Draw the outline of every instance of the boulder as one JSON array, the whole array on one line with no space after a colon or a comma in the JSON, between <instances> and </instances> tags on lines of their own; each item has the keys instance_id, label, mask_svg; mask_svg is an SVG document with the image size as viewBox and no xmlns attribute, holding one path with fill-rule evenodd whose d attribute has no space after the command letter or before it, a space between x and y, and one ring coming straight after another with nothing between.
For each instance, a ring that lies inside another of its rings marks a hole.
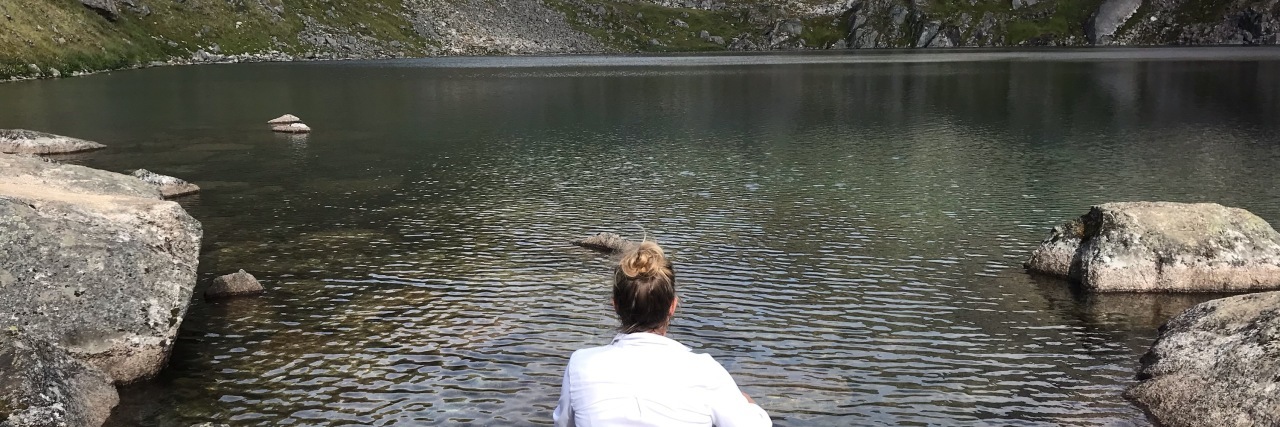
<instances>
[{"instance_id":1,"label":"boulder","mask_svg":"<svg viewBox=\"0 0 1280 427\"><path fill-rule=\"evenodd\" d=\"M157 174L144 169L134 170L131 175L157 188L164 198L172 198L197 193L200 191L199 187L184 180L169 176Z\"/></svg>"},{"instance_id":2,"label":"boulder","mask_svg":"<svg viewBox=\"0 0 1280 427\"><path fill-rule=\"evenodd\" d=\"M638 242L631 241L617 234L613 233L602 232L595 235L570 242L578 246L599 251L610 253L615 253L622 252L638 245Z\"/></svg>"},{"instance_id":3,"label":"boulder","mask_svg":"<svg viewBox=\"0 0 1280 427\"><path fill-rule=\"evenodd\" d=\"M1215 292L1254 291L1280 288L1280 235L1264 220L1245 210L1209 203L1127 202L1095 205L1088 214L1054 228L1023 266L1029 271L1066 278L1091 291L1180 292Z\"/></svg>"},{"instance_id":4,"label":"boulder","mask_svg":"<svg viewBox=\"0 0 1280 427\"><path fill-rule=\"evenodd\" d=\"M115 0L80 0L81 4L97 13L110 21L115 21L119 19L119 6Z\"/></svg>"},{"instance_id":5,"label":"boulder","mask_svg":"<svg viewBox=\"0 0 1280 427\"><path fill-rule=\"evenodd\" d=\"M202 226L176 203L163 200L155 188L131 176L72 165L62 165L31 156L0 155L0 322L9 322L29 335L64 348L71 355L103 371L117 383L128 383L154 376L166 362L194 289Z\"/></svg>"},{"instance_id":6,"label":"boulder","mask_svg":"<svg viewBox=\"0 0 1280 427\"><path fill-rule=\"evenodd\" d=\"M1217 299L1194 306L1163 325L1155 342L1142 359L1137 378L1140 382L1126 391L1125 396L1144 408L1161 425L1172 427L1189 426L1280 426L1280 291Z\"/></svg>"},{"instance_id":7,"label":"boulder","mask_svg":"<svg viewBox=\"0 0 1280 427\"><path fill-rule=\"evenodd\" d=\"M296 123L301 123L300 118L291 114L286 114L266 122L271 125L280 125Z\"/></svg>"},{"instance_id":8,"label":"boulder","mask_svg":"<svg viewBox=\"0 0 1280 427\"><path fill-rule=\"evenodd\" d=\"M0 426L11 427L78 426L97 426L103 424L118 401L118 394L110 378L100 371L70 356L62 349L50 343L31 339L7 328L0 332Z\"/></svg>"},{"instance_id":9,"label":"boulder","mask_svg":"<svg viewBox=\"0 0 1280 427\"><path fill-rule=\"evenodd\" d=\"M21 154L64 154L88 151L105 148L105 145L90 141L46 133L21 129L0 129L0 153Z\"/></svg>"},{"instance_id":10,"label":"boulder","mask_svg":"<svg viewBox=\"0 0 1280 427\"><path fill-rule=\"evenodd\" d=\"M276 125L272 126L272 131L276 132L285 133L308 133L312 130L308 126L302 123L290 123L292 124Z\"/></svg>"},{"instance_id":11,"label":"boulder","mask_svg":"<svg viewBox=\"0 0 1280 427\"><path fill-rule=\"evenodd\" d=\"M1134 15L1142 4L1142 0L1105 0L1094 13L1086 24L1086 36L1090 43L1097 45L1103 45L1112 43L1112 37L1118 29Z\"/></svg>"},{"instance_id":12,"label":"boulder","mask_svg":"<svg viewBox=\"0 0 1280 427\"><path fill-rule=\"evenodd\" d=\"M205 298L217 298L254 295L263 293L264 289L254 276L242 269L235 273L224 275L216 278L213 283L205 292Z\"/></svg>"}]
</instances>

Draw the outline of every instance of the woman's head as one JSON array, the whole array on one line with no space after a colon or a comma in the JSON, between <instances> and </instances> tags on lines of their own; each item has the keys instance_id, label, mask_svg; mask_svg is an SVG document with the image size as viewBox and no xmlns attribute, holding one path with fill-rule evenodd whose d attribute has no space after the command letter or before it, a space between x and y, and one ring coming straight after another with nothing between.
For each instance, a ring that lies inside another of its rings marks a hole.
<instances>
[{"instance_id":1,"label":"woman's head","mask_svg":"<svg viewBox=\"0 0 1280 427\"><path fill-rule=\"evenodd\" d=\"M675 275L671 263L665 258L662 248L652 241L645 241L623 254L614 275L613 299L615 310L621 321L621 332L626 333L643 332L663 329L668 324L676 298L675 283Z\"/></svg>"}]
</instances>

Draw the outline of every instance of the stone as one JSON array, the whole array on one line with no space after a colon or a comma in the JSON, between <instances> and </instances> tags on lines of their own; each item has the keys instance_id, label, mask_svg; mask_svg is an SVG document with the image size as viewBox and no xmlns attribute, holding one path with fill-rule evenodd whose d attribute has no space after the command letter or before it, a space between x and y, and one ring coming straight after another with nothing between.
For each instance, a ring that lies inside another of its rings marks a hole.
<instances>
[{"instance_id":1,"label":"stone","mask_svg":"<svg viewBox=\"0 0 1280 427\"><path fill-rule=\"evenodd\" d=\"M310 133L311 129L306 125L302 123L289 123L291 124L276 125L272 126L271 131L283 133Z\"/></svg>"},{"instance_id":2,"label":"stone","mask_svg":"<svg viewBox=\"0 0 1280 427\"><path fill-rule=\"evenodd\" d=\"M20 129L0 129L0 153L21 154L64 154L90 151L105 148L105 145L90 141L47 133Z\"/></svg>"},{"instance_id":3,"label":"stone","mask_svg":"<svg viewBox=\"0 0 1280 427\"><path fill-rule=\"evenodd\" d=\"M680 28L689 28L688 24L684 21L679 19L675 19L672 21L672 25L673 25Z\"/></svg>"},{"instance_id":4,"label":"stone","mask_svg":"<svg viewBox=\"0 0 1280 427\"><path fill-rule=\"evenodd\" d=\"M171 198L198 193L201 188L184 180L169 176L157 174L143 169L132 171L131 175L157 188L161 193L162 197L167 198Z\"/></svg>"},{"instance_id":5,"label":"stone","mask_svg":"<svg viewBox=\"0 0 1280 427\"><path fill-rule=\"evenodd\" d=\"M202 228L179 204L162 199L157 189L131 176L73 165L58 164L34 156L0 155L0 268L9 283L0 287L0 322L16 322L16 327L33 337L59 346L73 356L103 371L116 383L129 383L152 377L165 365L194 289Z\"/></svg>"},{"instance_id":6,"label":"stone","mask_svg":"<svg viewBox=\"0 0 1280 427\"><path fill-rule=\"evenodd\" d=\"M1159 292L1227 292L1256 291L1280 288L1280 235L1264 220L1245 210L1211 203L1127 202L1101 204L1092 208L1088 214L1054 228L1023 266L1030 272L1066 278L1090 291Z\"/></svg>"},{"instance_id":7,"label":"stone","mask_svg":"<svg viewBox=\"0 0 1280 427\"><path fill-rule=\"evenodd\" d=\"M723 37L719 36L712 36L708 38L708 42L714 43L719 45L723 45L726 43Z\"/></svg>"},{"instance_id":8,"label":"stone","mask_svg":"<svg viewBox=\"0 0 1280 427\"><path fill-rule=\"evenodd\" d=\"M1171 427L1194 426L1280 426L1280 295L1280 291L1229 297L1210 301L1194 306L1161 326L1159 336L1141 360L1137 378L1140 382L1125 392L1125 396L1146 410L1158 424Z\"/></svg>"},{"instance_id":9,"label":"stone","mask_svg":"<svg viewBox=\"0 0 1280 427\"><path fill-rule=\"evenodd\" d=\"M110 21L115 21L119 19L119 6L115 0L80 0L81 4L97 13Z\"/></svg>"},{"instance_id":10,"label":"stone","mask_svg":"<svg viewBox=\"0 0 1280 427\"><path fill-rule=\"evenodd\" d=\"M53 78L58 78L62 77L62 74L58 69L54 68L50 68L49 71L49 75Z\"/></svg>"},{"instance_id":11,"label":"stone","mask_svg":"<svg viewBox=\"0 0 1280 427\"><path fill-rule=\"evenodd\" d=\"M297 123L301 123L301 119L291 114L286 114L266 122L271 125L288 124Z\"/></svg>"},{"instance_id":12,"label":"stone","mask_svg":"<svg viewBox=\"0 0 1280 427\"><path fill-rule=\"evenodd\" d=\"M95 368L70 356L65 350L53 344L36 340L6 327L0 333L0 425L7 427L82 426L98 426L103 424L119 401L117 391L110 378Z\"/></svg>"},{"instance_id":13,"label":"stone","mask_svg":"<svg viewBox=\"0 0 1280 427\"><path fill-rule=\"evenodd\" d=\"M704 30L703 30L699 32L699 38L703 40L706 40L710 39L711 35L708 31Z\"/></svg>"},{"instance_id":14,"label":"stone","mask_svg":"<svg viewBox=\"0 0 1280 427\"><path fill-rule=\"evenodd\" d=\"M938 33L941 27L941 21L930 21L922 31L915 45L916 48L923 48L928 46L933 40Z\"/></svg>"},{"instance_id":15,"label":"stone","mask_svg":"<svg viewBox=\"0 0 1280 427\"><path fill-rule=\"evenodd\" d=\"M1012 0L1012 8L1016 10L1019 9L1035 5L1041 0Z\"/></svg>"},{"instance_id":16,"label":"stone","mask_svg":"<svg viewBox=\"0 0 1280 427\"><path fill-rule=\"evenodd\" d=\"M264 289L254 276L242 269L237 272L221 276L216 278L211 286L206 290L204 294L206 298L220 298L240 296L257 295L263 293Z\"/></svg>"},{"instance_id":17,"label":"stone","mask_svg":"<svg viewBox=\"0 0 1280 427\"><path fill-rule=\"evenodd\" d=\"M1086 37L1091 44L1100 45L1110 44L1116 31L1136 13L1142 2L1141 0L1105 0L1091 17L1086 26Z\"/></svg>"},{"instance_id":18,"label":"stone","mask_svg":"<svg viewBox=\"0 0 1280 427\"><path fill-rule=\"evenodd\" d=\"M41 74L42 70L41 69L38 65L34 64L28 64L28 69L31 74L37 75Z\"/></svg>"},{"instance_id":19,"label":"stone","mask_svg":"<svg viewBox=\"0 0 1280 427\"><path fill-rule=\"evenodd\" d=\"M608 253L616 253L625 251L639 244L614 233L602 232L592 236L570 242L574 245L590 249Z\"/></svg>"}]
</instances>

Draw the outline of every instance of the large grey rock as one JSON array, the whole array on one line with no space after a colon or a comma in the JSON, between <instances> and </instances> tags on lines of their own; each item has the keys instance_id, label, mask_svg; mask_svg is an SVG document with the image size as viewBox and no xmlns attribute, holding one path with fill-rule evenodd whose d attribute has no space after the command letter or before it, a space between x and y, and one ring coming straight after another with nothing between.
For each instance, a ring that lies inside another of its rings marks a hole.
<instances>
[{"instance_id":1,"label":"large grey rock","mask_svg":"<svg viewBox=\"0 0 1280 427\"><path fill-rule=\"evenodd\" d=\"M134 170L131 175L157 188L164 198L171 198L198 193L201 188L184 180L170 176L157 174L144 169Z\"/></svg>"},{"instance_id":2,"label":"large grey rock","mask_svg":"<svg viewBox=\"0 0 1280 427\"><path fill-rule=\"evenodd\" d=\"M1142 4L1142 0L1105 0L1091 17L1086 26L1086 36L1091 44L1110 44L1113 36L1120 27L1134 15Z\"/></svg>"},{"instance_id":3,"label":"large grey rock","mask_svg":"<svg viewBox=\"0 0 1280 427\"><path fill-rule=\"evenodd\" d=\"M115 0L79 0L82 4L95 12L111 21L115 21L119 19L119 6Z\"/></svg>"},{"instance_id":4,"label":"large grey rock","mask_svg":"<svg viewBox=\"0 0 1280 427\"><path fill-rule=\"evenodd\" d=\"M0 129L0 153L21 154L62 154L89 151L104 148L105 145L90 141L46 133L21 129Z\"/></svg>"},{"instance_id":5,"label":"large grey rock","mask_svg":"<svg viewBox=\"0 0 1280 427\"><path fill-rule=\"evenodd\" d=\"M602 232L595 235L582 239L571 241L572 244L586 248L609 253L623 252L639 244L638 243L627 239L617 234L613 233Z\"/></svg>"},{"instance_id":6,"label":"large grey rock","mask_svg":"<svg viewBox=\"0 0 1280 427\"><path fill-rule=\"evenodd\" d=\"M1148 411L1160 424L1168 427L1195 426L1280 426L1280 291L1231 297L1206 302L1191 308L1162 326L1157 340L1142 358L1138 378L1141 382L1128 390L1124 395Z\"/></svg>"},{"instance_id":7,"label":"large grey rock","mask_svg":"<svg viewBox=\"0 0 1280 427\"><path fill-rule=\"evenodd\" d=\"M55 164L30 156L0 155L0 323L16 326L33 337L59 345L74 356L98 368L120 384L147 378L158 372L166 362L193 291L202 226L175 203L163 200L156 189L130 176L80 166Z\"/></svg>"},{"instance_id":8,"label":"large grey rock","mask_svg":"<svg viewBox=\"0 0 1280 427\"><path fill-rule=\"evenodd\" d=\"M262 294L264 290L263 286L258 282L254 276L242 269L235 273L224 275L216 278L213 283L205 292L205 298L221 298Z\"/></svg>"},{"instance_id":9,"label":"large grey rock","mask_svg":"<svg viewBox=\"0 0 1280 427\"><path fill-rule=\"evenodd\" d=\"M104 422L118 401L118 395L111 379L100 371L70 356L62 349L49 343L18 336L4 324L12 322L0 322L6 329L0 332L0 427L97 426Z\"/></svg>"},{"instance_id":10,"label":"large grey rock","mask_svg":"<svg viewBox=\"0 0 1280 427\"><path fill-rule=\"evenodd\" d=\"M1264 220L1244 210L1209 203L1193 204L1162 202L1106 203L1093 207L1088 214L1053 229L1024 265L1029 271L1067 278L1091 291L1194 292L1254 291L1280 288L1280 235Z\"/></svg>"}]
</instances>

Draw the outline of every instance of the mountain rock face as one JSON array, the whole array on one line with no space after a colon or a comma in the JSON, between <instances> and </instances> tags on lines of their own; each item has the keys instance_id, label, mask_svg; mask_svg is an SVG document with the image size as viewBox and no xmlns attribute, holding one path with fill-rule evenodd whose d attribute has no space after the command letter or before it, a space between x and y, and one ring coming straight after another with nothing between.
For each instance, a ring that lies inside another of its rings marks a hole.
<instances>
[{"instance_id":1,"label":"mountain rock face","mask_svg":"<svg viewBox=\"0 0 1280 427\"><path fill-rule=\"evenodd\" d=\"M1272 45L1280 43L1280 0L717 0L321 0L184 0L86 0L70 3L47 0L17 0L19 5L0 4L0 20L21 34L50 34L45 38L0 38L0 79L78 75L98 70L183 63L477 55L755 50L1123 45ZM68 18L50 33L48 14ZM198 26L180 24L196 16L200 17Z\"/></svg>"}]
</instances>

